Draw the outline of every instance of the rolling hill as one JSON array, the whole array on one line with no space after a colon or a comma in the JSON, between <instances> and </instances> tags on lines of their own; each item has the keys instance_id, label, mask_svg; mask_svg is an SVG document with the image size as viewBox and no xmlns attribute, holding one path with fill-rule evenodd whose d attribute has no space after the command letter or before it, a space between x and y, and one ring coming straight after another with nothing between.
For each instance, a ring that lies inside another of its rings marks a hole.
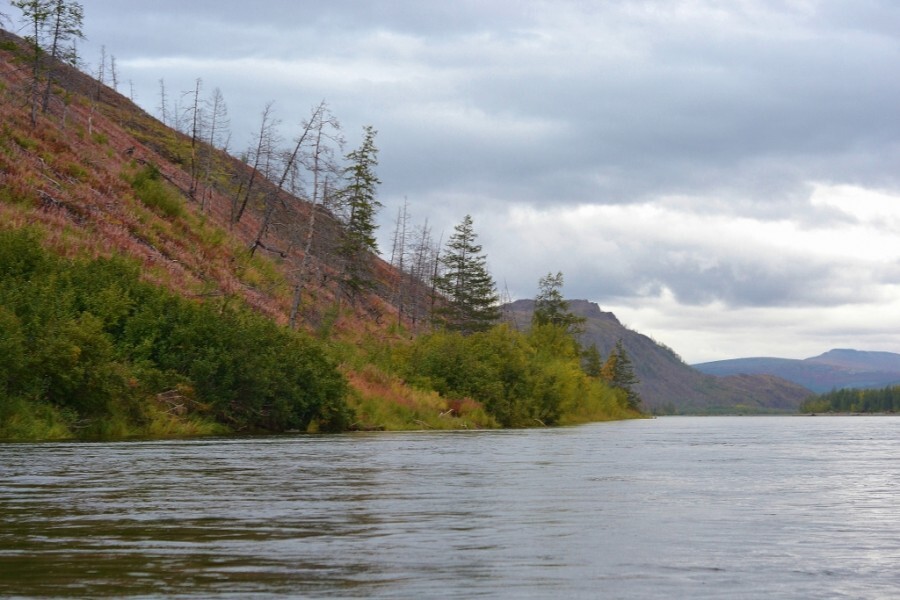
<instances>
[{"instance_id":1,"label":"rolling hill","mask_svg":"<svg viewBox=\"0 0 900 600\"><path fill-rule=\"evenodd\" d=\"M710 375L723 376L748 375L767 375L776 376L806 387L815 392L822 393L841 388L877 388L900 384L900 354L885 352L871 352L848 349L834 349L818 356L802 359L791 359L764 357L734 359L710 362L693 365L697 370Z\"/></svg>"}]
</instances>

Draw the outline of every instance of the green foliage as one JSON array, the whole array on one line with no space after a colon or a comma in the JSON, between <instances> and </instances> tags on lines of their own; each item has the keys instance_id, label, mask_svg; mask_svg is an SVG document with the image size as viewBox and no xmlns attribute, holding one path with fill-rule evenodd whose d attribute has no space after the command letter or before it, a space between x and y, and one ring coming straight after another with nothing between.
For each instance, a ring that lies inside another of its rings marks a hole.
<instances>
[{"instance_id":1,"label":"green foliage","mask_svg":"<svg viewBox=\"0 0 900 600\"><path fill-rule=\"evenodd\" d=\"M375 216L378 209L382 206L376 197L376 189L380 181L373 170L378 164L377 158L378 150L374 143L376 132L371 126L365 126L364 137L361 147L348 154L347 158L350 163L345 172L348 183L340 196L348 211L342 240L339 251L344 261L344 276L345 284L353 294L373 285L370 270L370 253L376 253L377 249Z\"/></svg>"},{"instance_id":2,"label":"green foliage","mask_svg":"<svg viewBox=\"0 0 900 600\"><path fill-rule=\"evenodd\" d=\"M632 362L620 338L609 356L601 371L601 378L613 387L623 391L626 397L629 408L637 410L642 400L633 387L640 382L634 372Z\"/></svg>"},{"instance_id":3,"label":"green foliage","mask_svg":"<svg viewBox=\"0 0 900 600\"><path fill-rule=\"evenodd\" d=\"M115 436L153 431L210 431L201 421L212 419L234 430L341 430L348 424L349 412L345 403L346 383L316 340L280 327L263 317L240 308L225 310L183 299L139 280L138 266L124 260L68 261L46 254L33 231L0 229L0 352L5 357L0 367L0 404L3 408L0 435L37 437L75 432L83 436ZM178 427L158 405L162 397L176 398L186 427Z\"/></svg>"},{"instance_id":4,"label":"green foliage","mask_svg":"<svg viewBox=\"0 0 900 600\"><path fill-rule=\"evenodd\" d=\"M137 197L147 206L165 216L172 218L184 216L184 210L183 203L177 192L162 179L159 169L154 164L148 164L128 179Z\"/></svg>"},{"instance_id":5,"label":"green foliage","mask_svg":"<svg viewBox=\"0 0 900 600\"><path fill-rule=\"evenodd\" d=\"M602 374L603 363L601 355L595 343L592 343L590 347L586 348L582 353L583 369L586 374L592 377L600 378Z\"/></svg>"},{"instance_id":6,"label":"green foliage","mask_svg":"<svg viewBox=\"0 0 900 600\"><path fill-rule=\"evenodd\" d=\"M555 275L549 273L539 280L539 292L535 299L535 306L532 318L533 325L543 325L550 324L561 327L572 334L578 334L583 332L583 326L585 318L577 316L569 311L567 302L562 295L563 279L563 274L559 272Z\"/></svg>"},{"instance_id":7,"label":"green foliage","mask_svg":"<svg viewBox=\"0 0 900 600\"><path fill-rule=\"evenodd\" d=\"M576 344L563 328L547 325L536 328L526 336L502 323L486 331L465 335L459 332L440 331L418 338L413 344L407 358L404 376L414 385L433 390L449 398L472 398L482 403L489 414L503 426L510 427L565 424L622 417L627 414L626 398L598 380L588 377L581 368Z\"/></svg>"},{"instance_id":8,"label":"green foliage","mask_svg":"<svg viewBox=\"0 0 900 600\"><path fill-rule=\"evenodd\" d=\"M450 330L467 334L487 330L500 316L498 305L499 299L494 282L487 269L485 256L481 255L482 247L475 243L476 237L471 216L466 215L461 223L455 227L455 232L448 241L447 248L440 260L445 270L443 274L435 278L435 286L443 297L442 303L435 313L436 320Z\"/></svg>"},{"instance_id":9,"label":"green foliage","mask_svg":"<svg viewBox=\"0 0 900 600\"><path fill-rule=\"evenodd\" d=\"M802 403L799 410L804 413L891 413L900 412L900 386L889 386L881 389L842 389L811 397Z\"/></svg>"}]
</instances>

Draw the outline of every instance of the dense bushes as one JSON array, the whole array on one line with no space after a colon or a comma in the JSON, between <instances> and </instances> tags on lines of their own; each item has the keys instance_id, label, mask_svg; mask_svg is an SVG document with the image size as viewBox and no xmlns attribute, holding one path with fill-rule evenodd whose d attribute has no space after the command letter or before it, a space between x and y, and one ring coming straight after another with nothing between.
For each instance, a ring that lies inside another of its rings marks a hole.
<instances>
[{"instance_id":1,"label":"dense bushes","mask_svg":"<svg viewBox=\"0 0 900 600\"><path fill-rule=\"evenodd\" d=\"M624 394L585 374L581 367L577 344L564 328L548 325L535 326L528 334L523 334L505 325L498 325L487 331L466 336L459 333L442 331L418 338L410 347L404 362L405 376L409 382L451 398L471 397L482 402L487 410L501 425L509 427L566 424L624 417L628 414Z\"/></svg>"},{"instance_id":2,"label":"dense bushes","mask_svg":"<svg viewBox=\"0 0 900 600\"><path fill-rule=\"evenodd\" d=\"M204 417L226 425L232 430L341 429L347 425L346 383L317 342L243 309L229 309L193 302L140 281L136 264L125 260L67 261L44 252L37 235L29 230L0 230L0 390L0 437L39 436L61 428L90 435L145 432L160 412L185 418Z\"/></svg>"}]
</instances>

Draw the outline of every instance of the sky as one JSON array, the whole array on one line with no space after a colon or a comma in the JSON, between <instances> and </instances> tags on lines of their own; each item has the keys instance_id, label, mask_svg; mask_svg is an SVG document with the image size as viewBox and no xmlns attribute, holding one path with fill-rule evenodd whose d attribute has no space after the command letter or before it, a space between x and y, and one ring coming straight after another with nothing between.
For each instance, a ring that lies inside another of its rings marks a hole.
<instances>
[{"instance_id":1,"label":"sky","mask_svg":"<svg viewBox=\"0 0 900 600\"><path fill-rule=\"evenodd\" d=\"M562 271L566 297L593 300L629 327L671 347L690 363L749 356L810 357L836 347L900 352L900 4L894 0L467 0L319 1L297 0L83 0L87 40L80 46L84 61L98 65L102 49L116 60L120 90L156 115L162 78L170 95L190 89L198 76L207 90L219 87L228 105L234 151L249 147L263 107L272 100L285 139L323 98L343 125L348 150L358 145L365 124L377 129L381 249L388 248L397 211L407 201L412 224L428 223L445 240L466 214L470 214L500 291L513 299L534 297L541 276Z\"/></svg>"}]
</instances>

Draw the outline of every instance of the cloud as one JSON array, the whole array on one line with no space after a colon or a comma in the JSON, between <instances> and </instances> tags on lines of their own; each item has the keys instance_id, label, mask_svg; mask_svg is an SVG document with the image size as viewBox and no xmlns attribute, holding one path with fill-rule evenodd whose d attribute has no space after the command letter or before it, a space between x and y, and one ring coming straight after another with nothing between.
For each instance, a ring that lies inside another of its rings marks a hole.
<instances>
[{"instance_id":1,"label":"cloud","mask_svg":"<svg viewBox=\"0 0 900 600\"><path fill-rule=\"evenodd\" d=\"M206 88L221 87L230 108L235 148L249 144L264 103L274 100L285 138L323 97L343 123L352 148L364 124L379 130L382 240L388 240L396 208L408 200L413 219L448 235L466 213L472 214L496 277L516 297L530 297L541 275L563 270L568 294L615 306L671 346L668 334L708 340L705 353L739 354L762 347L787 348L791 333L810 345L865 332L856 345L890 346L876 316L894 308L898 279L900 120L895 117L900 84L895 72L900 28L900 4L887 0L850 3L838 0L629 0L618 2L475 0L442 3L401 0L391 3L207 0L123 3L118 0L84 0L89 55L98 56L100 43L117 56L124 81L131 79L139 102L154 113L162 77L173 94L202 76ZM779 330L760 333L759 322Z\"/></svg>"}]
</instances>

